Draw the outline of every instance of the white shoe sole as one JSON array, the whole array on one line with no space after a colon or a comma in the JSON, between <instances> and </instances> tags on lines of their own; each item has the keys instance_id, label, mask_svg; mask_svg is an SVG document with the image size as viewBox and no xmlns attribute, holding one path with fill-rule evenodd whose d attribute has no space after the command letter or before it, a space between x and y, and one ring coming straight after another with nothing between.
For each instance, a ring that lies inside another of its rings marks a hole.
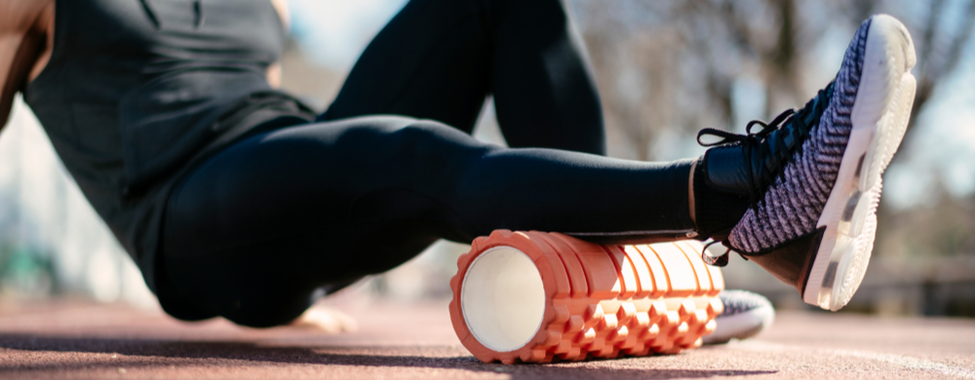
<instances>
[{"instance_id":1,"label":"white shoe sole","mask_svg":"<svg viewBox=\"0 0 975 380\"><path fill-rule=\"evenodd\" d=\"M913 105L916 83L914 76L910 72L916 61L913 43L909 34L901 22L891 16L879 15L873 18L869 27L863 67L851 117L853 126L837 177L817 226L826 228L805 286L803 301L834 312L846 305L858 288L864 276L872 251L877 225L876 213L882 189L882 175L897 149L904 135Z\"/></svg>"}]
</instances>

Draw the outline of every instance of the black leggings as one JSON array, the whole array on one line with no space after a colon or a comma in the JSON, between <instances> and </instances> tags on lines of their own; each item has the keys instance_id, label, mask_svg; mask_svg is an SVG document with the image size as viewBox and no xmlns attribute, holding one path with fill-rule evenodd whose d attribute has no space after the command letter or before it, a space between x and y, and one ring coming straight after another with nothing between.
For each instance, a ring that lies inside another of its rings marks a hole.
<instances>
[{"instance_id":1,"label":"black leggings","mask_svg":"<svg viewBox=\"0 0 975 380\"><path fill-rule=\"evenodd\" d=\"M388 24L363 53L334 103L317 123L285 128L253 136L234 144L201 164L180 182L169 199L157 276L160 302L169 314L189 321L220 316L246 326L274 326L292 321L314 301L317 289L341 287L364 276L383 272L404 263L440 238L466 243L495 229L560 231L604 242L622 242L683 233L693 228L687 208L689 162L649 163L606 158L598 97L561 1L413 0ZM499 122L511 149L478 142L470 135L485 96L494 94Z\"/></svg>"}]
</instances>

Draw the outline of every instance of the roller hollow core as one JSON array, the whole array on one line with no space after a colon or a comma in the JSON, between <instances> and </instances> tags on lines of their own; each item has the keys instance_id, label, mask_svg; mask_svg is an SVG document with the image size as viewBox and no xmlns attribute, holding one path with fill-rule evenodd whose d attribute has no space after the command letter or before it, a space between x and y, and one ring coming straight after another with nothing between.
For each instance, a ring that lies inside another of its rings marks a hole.
<instances>
[{"instance_id":1,"label":"roller hollow core","mask_svg":"<svg viewBox=\"0 0 975 380\"><path fill-rule=\"evenodd\" d=\"M540 327L545 309L545 292L541 277L534 263L525 253L510 247L495 247L479 255L469 267L465 276L461 297L462 312L472 334L487 347L500 352L511 351L524 346L536 333Z\"/></svg>"}]
</instances>

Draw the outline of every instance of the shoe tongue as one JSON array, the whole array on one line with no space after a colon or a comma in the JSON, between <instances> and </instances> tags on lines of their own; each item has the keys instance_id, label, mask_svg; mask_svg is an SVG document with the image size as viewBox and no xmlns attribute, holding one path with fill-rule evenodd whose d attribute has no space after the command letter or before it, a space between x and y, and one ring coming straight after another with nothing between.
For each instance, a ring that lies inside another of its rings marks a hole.
<instances>
[{"instance_id":1,"label":"shoe tongue","mask_svg":"<svg viewBox=\"0 0 975 380\"><path fill-rule=\"evenodd\" d=\"M832 96L834 87L833 82L831 82L803 107L794 117L801 117L803 122L810 131L818 125L818 121L823 111L825 111ZM791 124L795 121L790 119L787 124Z\"/></svg>"}]
</instances>

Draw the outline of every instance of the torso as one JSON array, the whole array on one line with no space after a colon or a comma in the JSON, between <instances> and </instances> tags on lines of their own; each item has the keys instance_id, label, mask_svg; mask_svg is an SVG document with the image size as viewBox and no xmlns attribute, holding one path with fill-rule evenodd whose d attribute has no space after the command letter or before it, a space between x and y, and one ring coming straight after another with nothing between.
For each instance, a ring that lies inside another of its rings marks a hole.
<instances>
[{"instance_id":1,"label":"torso","mask_svg":"<svg viewBox=\"0 0 975 380\"><path fill-rule=\"evenodd\" d=\"M30 67L26 82L33 81L43 70L49 61L54 48L55 8L55 0L0 0L0 57L7 56L16 56L15 40L17 45L30 33L40 33L40 46L36 55L25 56L16 58L25 62L13 62L13 66L25 65ZM286 0L269 0L276 10L284 25L288 25L290 20ZM18 78L1 78L0 83L7 81L18 81Z\"/></svg>"},{"instance_id":2,"label":"torso","mask_svg":"<svg viewBox=\"0 0 975 380\"><path fill-rule=\"evenodd\" d=\"M39 76L49 62L54 49L55 23L56 9L54 0L0 0L0 131L4 127L15 93L23 90L25 86ZM290 20L286 0L270 0L283 24L287 26ZM267 68L266 76L271 86L275 88L279 87L281 78L280 65L274 64Z\"/></svg>"},{"instance_id":3,"label":"torso","mask_svg":"<svg viewBox=\"0 0 975 380\"><path fill-rule=\"evenodd\" d=\"M26 27L25 39L42 37L42 43L20 45L36 46L34 54L17 54L18 62L33 57L29 70L21 69L18 89L44 128L58 153L84 190L86 180L92 180L101 186L123 188L148 186L164 173L178 166L207 142L224 133L215 123L232 120L230 112L249 112L246 98L271 91L266 72L280 57L285 37L281 14L270 0L43 0L43 4L34 6L7 5ZM32 2L21 0L0 0L8 4Z\"/></svg>"},{"instance_id":4,"label":"torso","mask_svg":"<svg viewBox=\"0 0 975 380\"><path fill-rule=\"evenodd\" d=\"M14 92L20 92L44 129L58 155L90 203L143 270L152 288L151 269L168 192L192 166L254 131L313 121L314 112L286 93L273 89L266 73L281 56L287 34L280 0L0 0L0 88L4 89L4 101L0 103L0 127Z\"/></svg>"}]
</instances>

